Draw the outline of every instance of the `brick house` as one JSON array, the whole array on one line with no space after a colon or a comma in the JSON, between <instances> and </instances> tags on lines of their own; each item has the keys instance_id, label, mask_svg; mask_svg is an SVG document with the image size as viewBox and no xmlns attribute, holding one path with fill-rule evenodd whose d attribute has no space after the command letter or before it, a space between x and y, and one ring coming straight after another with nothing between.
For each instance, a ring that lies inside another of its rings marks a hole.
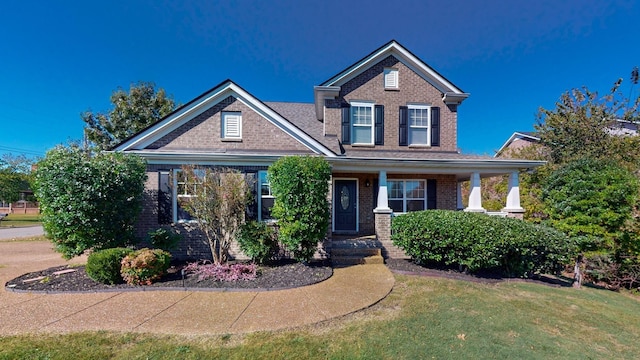
<instances>
[{"instance_id":1,"label":"brick house","mask_svg":"<svg viewBox=\"0 0 640 360\"><path fill-rule=\"evenodd\" d=\"M518 171L542 165L536 161L495 159L491 157L460 154L457 145L458 106L469 96L397 42L391 41L314 88L314 103L263 102L232 81L226 80L120 144L113 150L138 154L148 161L145 205L138 228L141 236L154 229L171 224L184 232L187 238L176 256L207 257L209 246L189 228L188 216L180 207L180 198L189 197L188 181L180 177L181 164L233 167L256 180L256 201L252 212L258 220L267 220L273 202L266 177L267 166L286 154L324 156L333 168L330 187L331 223L326 241L319 245L319 256L330 256L333 239L339 237L344 240L373 234L387 257L405 256L390 242L390 223L394 214L427 209L461 209L460 182L471 181L470 205L464 210L482 212L480 178L506 174L512 175L505 212L515 217L524 212L519 203ZM232 255L242 255L233 247Z\"/></svg>"}]
</instances>

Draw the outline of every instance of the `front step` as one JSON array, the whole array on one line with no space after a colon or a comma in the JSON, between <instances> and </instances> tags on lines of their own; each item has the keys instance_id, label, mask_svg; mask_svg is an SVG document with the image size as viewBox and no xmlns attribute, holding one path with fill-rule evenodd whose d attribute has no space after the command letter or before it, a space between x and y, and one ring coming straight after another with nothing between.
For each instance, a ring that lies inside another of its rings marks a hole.
<instances>
[{"instance_id":1,"label":"front step","mask_svg":"<svg viewBox=\"0 0 640 360\"><path fill-rule=\"evenodd\" d=\"M381 250L375 242L367 241L336 241L332 244L331 259L334 266L341 266L365 264L384 264L384 260L381 254Z\"/></svg>"}]
</instances>

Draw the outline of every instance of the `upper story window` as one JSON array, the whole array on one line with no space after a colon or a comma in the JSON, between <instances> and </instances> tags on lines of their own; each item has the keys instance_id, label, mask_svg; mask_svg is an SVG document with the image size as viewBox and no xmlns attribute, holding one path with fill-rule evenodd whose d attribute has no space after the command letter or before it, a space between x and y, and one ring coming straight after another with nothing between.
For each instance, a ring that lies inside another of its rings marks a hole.
<instances>
[{"instance_id":1,"label":"upper story window","mask_svg":"<svg viewBox=\"0 0 640 360\"><path fill-rule=\"evenodd\" d=\"M267 171L259 171L259 177L258 175L259 183L259 187L260 195L258 198L258 206L259 210L258 215L258 221L272 220L273 216L271 214L272 208L274 204L274 197L271 192L270 184L268 180Z\"/></svg>"},{"instance_id":2,"label":"upper story window","mask_svg":"<svg viewBox=\"0 0 640 360\"><path fill-rule=\"evenodd\" d=\"M240 112L222 112L222 138L230 140L242 140L242 116Z\"/></svg>"},{"instance_id":3,"label":"upper story window","mask_svg":"<svg viewBox=\"0 0 640 360\"><path fill-rule=\"evenodd\" d=\"M374 103L356 102L351 102L351 115L352 135L351 144L373 144L374 126L373 116L374 110Z\"/></svg>"},{"instance_id":4,"label":"upper story window","mask_svg":"<svg viewBox=\"0 0 640 360\"><path fill-rule=\"evenodd\" d=\"M407 106L400 106L399 113L399 146L429 146L431 147L440 146L440 107L418 104L410 104Z\"/></svg>"},{"instance_id":5,"label":"upper story window","mask_svg":"<svg viewBox=\"0 0 640 360\"><path fill-rule=\"evenodd\" d=\"M421 145L430 146L431 133L430 122L430 107L428 106L408 105L409 140L409 145Z\"/></svg>"},{"instance_id":6,"label":"upper story window","mask_svg":"<svg viewBox=\"0 0 640 360\"><path fill-rule=\"evenodd\" d=\"M384 68L384 88L387 89L397 89L399 88L398 84L399 82L398 69L394 68Z\"/></svg>"},{"instance_id":7,"label":"upper story window","mask_svg":"<svg viewBox=\"0 0 640 360\"><path fill-rule=\"evenodd\" d=\"M388 193L389 207L396 213L402 213L425 210L427 207L427 203L426 180L389 180L387 189Z\"/></svg>"}]
</instances>

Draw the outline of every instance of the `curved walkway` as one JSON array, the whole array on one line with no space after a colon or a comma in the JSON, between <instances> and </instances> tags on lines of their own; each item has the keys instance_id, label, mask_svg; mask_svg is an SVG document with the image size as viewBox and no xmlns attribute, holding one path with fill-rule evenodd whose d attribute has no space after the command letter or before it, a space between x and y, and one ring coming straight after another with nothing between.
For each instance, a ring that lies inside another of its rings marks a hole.
<instances>
[{"instance_id":1,"label":"curved walkway","mask_svg":"<svg viewBox=\"0 0 640 360\"><path fill-rule=\"evenodd\" d=\"M334 275L326 281L313 285L287 290L257 292L253 291L222 292L172 291L134 292L106 292L82 294L31 294L7 292L3 285L9 280L24 273L64 264L60 256L51 250L51 244L47 242L0 242L0 336L25 333L63 333L94 330L194 335L217 334L229 334L290 328L319 322L348 314L368 307L386 297L393 287L394 277L385 265L361 265L334 269Z\"/></svg>"}]
</instances>

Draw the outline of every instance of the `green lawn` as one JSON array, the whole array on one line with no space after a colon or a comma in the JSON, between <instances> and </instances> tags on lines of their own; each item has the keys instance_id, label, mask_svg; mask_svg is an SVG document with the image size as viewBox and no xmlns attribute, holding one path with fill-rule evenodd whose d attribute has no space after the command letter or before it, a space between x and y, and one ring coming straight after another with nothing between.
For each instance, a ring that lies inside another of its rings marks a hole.
<instances>
[{"instance_id":1,"label":"green lawn","mask_svg":"<svg viewBox=\"0 0 640 360\"><path fill-rule=\"evenodd\" d=\"M191 337L109 333L105 332L62 335L32 335L0 338L0 359L28 358L37 359L172 359L176 358L197 359L227 358L234 359L425 359L587 359L638 358L637 348L640 337L640 297L594 289L557 288L531 283L504 283L491 285L444 279L398 276L394 290L385 300L369 309L343 318L287 332L208 337L198 336Z\"/></svg>"},{"instance_id":2,"label":"green lawn","mask_svg":"<svg viewBox=\"0 0 640 360\"><path fill-rule=\"evenodd\" d=\"M40 216L39 214L10 214L0 222L0 227L23 227L28 226L41 225Z\"/></svg>"}]
</instances>

